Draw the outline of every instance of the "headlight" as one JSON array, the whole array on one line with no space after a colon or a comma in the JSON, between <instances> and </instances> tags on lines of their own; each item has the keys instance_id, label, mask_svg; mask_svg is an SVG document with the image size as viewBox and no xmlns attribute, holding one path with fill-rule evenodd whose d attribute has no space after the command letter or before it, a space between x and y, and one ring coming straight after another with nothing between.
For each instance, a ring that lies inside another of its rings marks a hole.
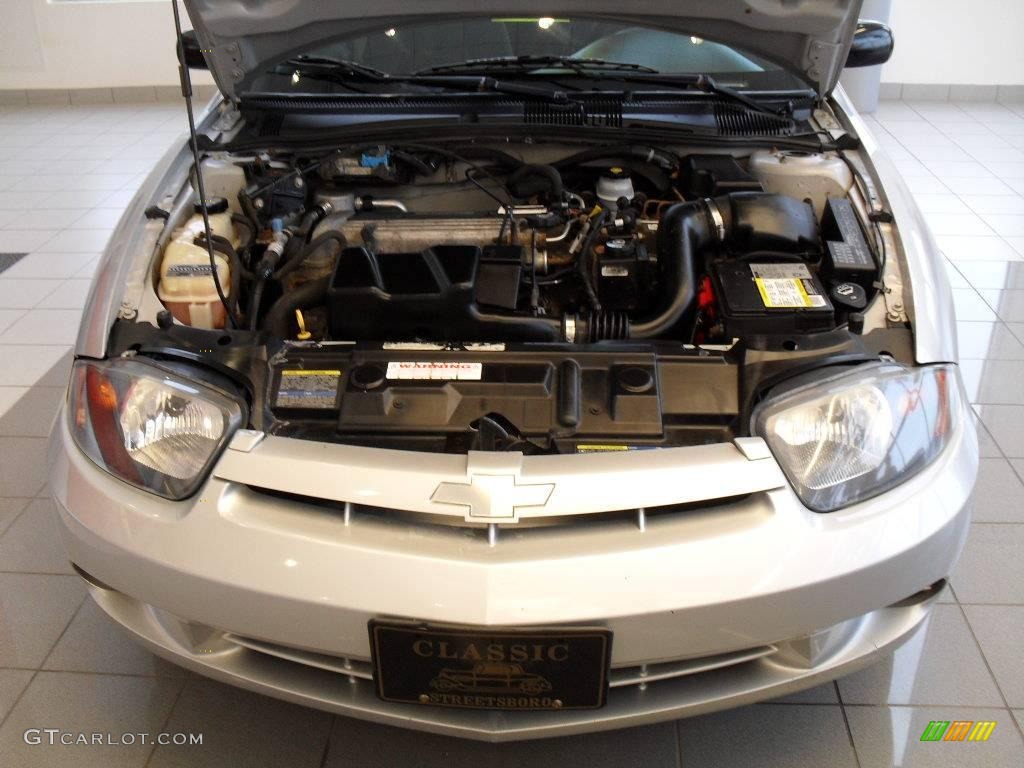
<instances>
[{"instance_id":1,"label":"headlight","mask_svg":"<svg viewBox=\"0 0 1024 768\"><path fill-rule=\"evenodd\" d=\"M805 506L820 512L832 511L881 493L925 468L940 454L955 432L960 412L961 384L956 367L948 365L907 368L893 364L884 364L860 368L786 392L761 404L754 414L754 431L764 438Z\"/></svg>"},{"instance_id":2,"label":"headlight","mask_svg":"<svg viewBox=\"0 0 1024 768\"><path fill-rule=\"evenodd\" d=\"M100 467L130 484L171 499L182 499L193 493L205 477L213 461L241 420L241 410L237 402L217 391L138 360L120 359L107 362L79 361L73 371L69 410L71 432L80 448Z\"/></svg>"}]
</instances>

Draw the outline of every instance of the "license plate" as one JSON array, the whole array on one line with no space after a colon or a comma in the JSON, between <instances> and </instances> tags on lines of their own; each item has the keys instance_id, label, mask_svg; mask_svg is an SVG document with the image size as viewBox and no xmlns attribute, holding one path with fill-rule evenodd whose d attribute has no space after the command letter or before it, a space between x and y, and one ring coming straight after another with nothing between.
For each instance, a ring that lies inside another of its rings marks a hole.
<instances>
[{"instance_id":1,"label":"license plate","mask_svg":"<svg viewBox=\"0 0 1024 768\"><path fill-rule=\"evenodd\" d=\"M604 706L612 635L605 629L483 630L472 628L444 628L370 621L370 635L377 690L380 699L393 702L482 709L519 710L592 709Z\"/></svg>"}]
</instances>

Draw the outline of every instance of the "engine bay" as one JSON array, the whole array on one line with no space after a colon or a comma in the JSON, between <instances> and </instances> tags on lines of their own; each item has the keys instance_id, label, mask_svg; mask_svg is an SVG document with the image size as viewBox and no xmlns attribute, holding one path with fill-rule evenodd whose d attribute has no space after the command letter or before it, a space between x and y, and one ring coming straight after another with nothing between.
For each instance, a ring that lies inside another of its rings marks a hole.
<instances>
[{"instance_id":1,"label":"engine bay","mask_svg":"<svg viewBox=\"0 0 1024 768\"><path fill-rule=\"evenodd\" d=\"M204 211L190 191L168 215L152 285L163 307L158 326L249 331L273 346L257 418L277 434L419 450L599 451L716 442L742 434L760 384L805 361L864 359L892 341L864 341L880 324L872 312L884 280L885 242L869 212L858 168L839 152L818 153L767 148L731 153L636 145L444 145L404 143L353 146L316 155L271 153L209 155L201 164L211 243L207 247Z\"/></svg>"}]
</instances>

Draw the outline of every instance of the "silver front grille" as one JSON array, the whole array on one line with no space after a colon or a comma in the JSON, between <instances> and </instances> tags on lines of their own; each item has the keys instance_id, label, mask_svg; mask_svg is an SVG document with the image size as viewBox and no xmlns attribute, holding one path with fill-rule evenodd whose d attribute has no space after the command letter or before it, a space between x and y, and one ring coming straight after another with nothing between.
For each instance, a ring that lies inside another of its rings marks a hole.
<instances>
[{"instance_id":1,"label":"silver front grille","mask_svg":"<svg viewBox=\"0 0 1024 768\"><path fill-rule=\"evenodd\" d=\"M771 644L711 656L652 664L637 665L612 669L609 676L609 687L614 688L638 687L642 691L655 682L704 673L723 668L744 664L775 654L778 649ZM373 668L367 660L327 655L227 633L223 639L248 650L288 662L336 673L348 677L351 683L361 680L373 681Z\"/></svg>"}]
</instances>

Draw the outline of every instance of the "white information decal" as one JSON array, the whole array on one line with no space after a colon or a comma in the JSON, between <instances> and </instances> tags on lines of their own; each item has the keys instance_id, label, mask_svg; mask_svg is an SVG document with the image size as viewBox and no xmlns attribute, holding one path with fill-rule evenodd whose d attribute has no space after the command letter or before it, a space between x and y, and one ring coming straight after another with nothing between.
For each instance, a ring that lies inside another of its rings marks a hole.
<instances>
[{"instance_id":1,"label":"white information decal","mask_svg":"<svg viewBox=\"0 0 1024 768\"><path fill-rule=\"evenodd\" d=\"M477 363L450 361L411 361L409 362L388 362L387 375L388 380L480 380L482 376L482 363Z\"/></svg>"}]
</instances>

